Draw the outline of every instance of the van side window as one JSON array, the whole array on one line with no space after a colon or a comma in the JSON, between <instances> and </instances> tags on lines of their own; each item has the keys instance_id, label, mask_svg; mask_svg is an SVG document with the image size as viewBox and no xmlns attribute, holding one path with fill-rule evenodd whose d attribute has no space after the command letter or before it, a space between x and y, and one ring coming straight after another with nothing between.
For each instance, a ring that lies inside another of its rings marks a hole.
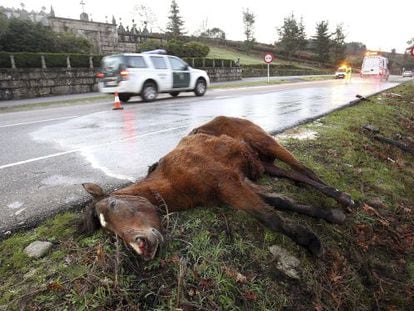
<instances>
[{"instance_id":1,"label":"van side window","mask_svg":"<svg viewBox=\"0 0 414 311\"><path fill-rule=\"evenodd\" d=\"M128 56L128 62L127 60L128 66L128 68L147 68L147 66L143 57L141 56Z\"/></svg>"},{"instance_id":2,"label":"van side window","mask_svg":"<svg viewBox=\"0 0 414 311\"><path fill-rule=\"evenodd\" d=\"M187 64L180 60L180 59L173 57L168 57L169 60L172 68L173 70L182 71L188 70Z\"/></svg>"},{"instance_id":3,"label":"van side window","mask_svg":"<svg viewBox=\"0 0 414 311\"><path fill-rule=\"evenodd\" d=\"M167 66L165 61L163 57L155 56L150 56L150 58L153 64L155 69L167 69Z\"/></svg>"}]
</instances>

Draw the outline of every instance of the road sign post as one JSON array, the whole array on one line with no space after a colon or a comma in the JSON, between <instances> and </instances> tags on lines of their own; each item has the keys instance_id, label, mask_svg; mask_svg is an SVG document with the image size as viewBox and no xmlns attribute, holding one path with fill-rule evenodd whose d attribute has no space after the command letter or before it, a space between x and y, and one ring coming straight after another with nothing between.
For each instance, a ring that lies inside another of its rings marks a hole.
<instances>
[{"instance_id":1,"label":"road sign post","mask_svg":"<svg viewBox=\"0 0 414 311\"><path fill-rule=\"evenodd\" d=\"M271 52L270 54L269 52L265 54L264 59L265 63L267 63L267 78L268 78L267 80L269 84L270 82L270 62L271 64L274 58L274 57Z\"/></svg>"}]
</instances>

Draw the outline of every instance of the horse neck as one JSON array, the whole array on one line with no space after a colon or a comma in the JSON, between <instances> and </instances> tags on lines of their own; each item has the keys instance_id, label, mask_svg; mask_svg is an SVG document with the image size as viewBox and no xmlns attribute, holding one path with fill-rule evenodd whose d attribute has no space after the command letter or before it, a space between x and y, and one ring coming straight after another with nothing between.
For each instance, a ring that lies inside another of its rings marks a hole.
<instances>
[{"instance_id":1,"label":"horse neck","mask_svg":"<svg viewBox=\"0 0 414 311\"><path fill-rule=\"evenodd\" d=\"M125 195L138 196L143 197L149 200L152 204L156 206L165 205L174 205L174 195L169 181L163 178L152 178L150 177L135 183L125 188L113 192L113 194L118 195Z\"/></svg>"}]
</instances>

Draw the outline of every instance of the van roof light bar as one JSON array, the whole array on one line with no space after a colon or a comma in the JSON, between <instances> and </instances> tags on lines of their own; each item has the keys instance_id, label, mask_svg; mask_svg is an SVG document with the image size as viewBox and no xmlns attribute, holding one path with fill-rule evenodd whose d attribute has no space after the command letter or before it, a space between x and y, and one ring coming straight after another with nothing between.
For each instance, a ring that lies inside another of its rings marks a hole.
<instances>
[{"instance_id":1,"label":"van roof light bar","mask_svg":"<svg viewBox=\"0 0 414 311\"><path fill-rule=\"evenodd\" d=\"M165 49L155 49L157 50L152 50L143 52L143 54L153 54L166 55L167 53Z\"/></svg>"}]
</instances>

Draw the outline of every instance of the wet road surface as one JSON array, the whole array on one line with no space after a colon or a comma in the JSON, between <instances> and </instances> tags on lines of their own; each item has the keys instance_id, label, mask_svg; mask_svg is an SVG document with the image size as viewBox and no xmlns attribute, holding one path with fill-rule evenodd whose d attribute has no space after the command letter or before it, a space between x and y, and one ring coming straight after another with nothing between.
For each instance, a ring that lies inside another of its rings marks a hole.
<instances>
[{"instance_id":1,"label":"wet road surface","mask_svg":"<svg viewBox=\"0 0 414 311\"><path fill-rule=\"evenodd\" d=\"M155 103L141 103L138 97L125 105L123 111L111 111L111 103L102 103L52 108L0 114L0 141L3 147L0 156L0 216L0 235L17 227L28 226L58 211L83 205L88 199L80 185L84 182L100 183L108 191L145 176L148 166L156 161L175 146L179 140L193 128L219 115L247 118L271 132L291 126L305 119L319 116L349 103L358 94L365 96L396 85L399 81L380 83L354 79L350 84L343 81L321 81L239 89L213 90L200 99L191 94L172 99L164 95Z\"/></svg>"}]
</instances>

